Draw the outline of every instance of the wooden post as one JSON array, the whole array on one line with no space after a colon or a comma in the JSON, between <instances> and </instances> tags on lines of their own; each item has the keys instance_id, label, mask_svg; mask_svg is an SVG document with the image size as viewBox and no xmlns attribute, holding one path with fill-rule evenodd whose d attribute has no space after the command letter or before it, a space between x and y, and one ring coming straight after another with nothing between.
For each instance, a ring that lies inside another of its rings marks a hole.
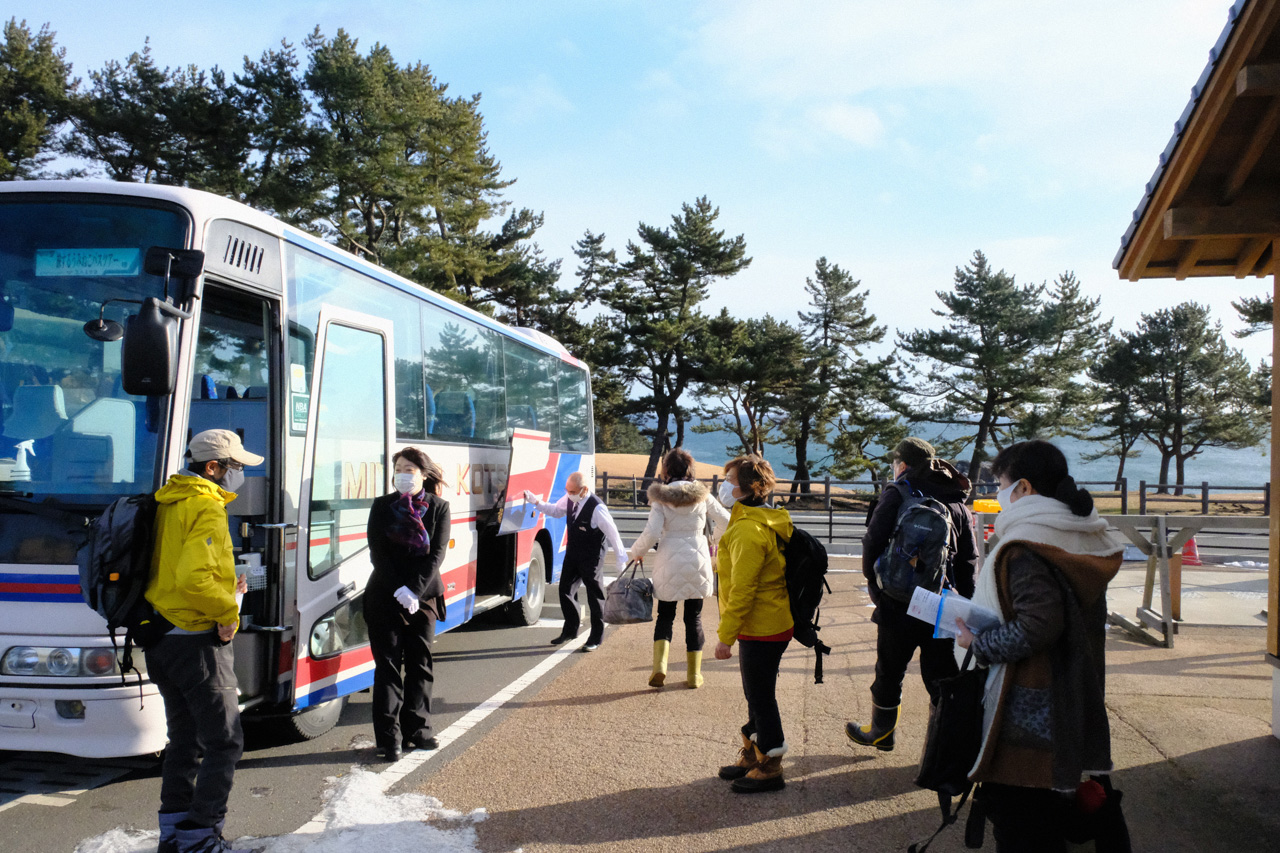
<instances>
[{"instance_id":1,"label":"wooden post","mask_svg":"<svg viewBox=\"0 0 1280 853\"><path fill-rule=\"evenodd\" d=\"M1270 481L1273 487L1280 479L1280 443L1275 424L1276 412L1280 410L1280 357L1280 259L1280 235L1272 238L1271 257L1273 284L1273 345L1271 374L1272 390L1272 416ZM1274 657L1280 657L1280 501L1271 501L1269 517L1269 574L1267 634L1267 652Z\"/></svg>"},{"instance_id":2,"label":"wooden post","mask_svg":"<svg viewBox=\"0 0 1280 853\"><path fill-rule=\"evenodd\" d=\"M1209 483L1206 481L1202 481L1201 490L1201 515L1209 515Z\"/></svg>"},{"instance_id":3,"label":"wooden post","mask_svg":"<svg viewBox=\"0 0 1280 853\"><path fill-rule=\"evenodd\" d=\"M1129 499L1127 485L1127 478L1123 477L1119 479L1119 483L1121 494L1121 515L1128 515L1128 501Z\"/></svg>"},{"instance_id":4,"label":"wooden post","mask_svg":"<svg viewBox=\"0 0 1280 853\"><path fill-rule=\"evenodd\" d=\"M1145 480L1140 480L1139 497L1139 514L1144 516L1147 514L1146 501L1146 494L1147 484Z\"/></svg>"},{"instance_id":5,"label":"wooden post","mask_svg":"<svg viewBox=\"0 0 1280 853\"><path fill-rule=\"evenodd\" d=\"M609 495L608 488L608 476L607 472L603 472L602 475L602 487L601 487L602 501L605 506L608 506Z\"/></svg>"}]
</instances>

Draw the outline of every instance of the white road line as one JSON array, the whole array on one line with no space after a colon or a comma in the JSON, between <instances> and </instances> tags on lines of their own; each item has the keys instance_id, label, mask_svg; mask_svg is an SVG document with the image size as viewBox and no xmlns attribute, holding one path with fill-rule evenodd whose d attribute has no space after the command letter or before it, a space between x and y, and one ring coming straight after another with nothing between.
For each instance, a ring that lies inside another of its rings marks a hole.
<instances>
[{"instance_id":1,"label":"white road line","mask_svg":"<svg viewBox=\"0 0 1280 853\"><path fill-rule=\"evenodd\" d=\"M545 659L470 711L437 736L439 745L437 750L413 750L378 774L382 790L386 790L429 761L450 744L463 736L490 715L502 707L585 644L588 634L584 632L576 638L565 643ZM309 835L322 833L327 828L327 821L322 811L296 831L293 835ZM551 620L538 620L540 625Z\"/></svg>"}]
</instances>

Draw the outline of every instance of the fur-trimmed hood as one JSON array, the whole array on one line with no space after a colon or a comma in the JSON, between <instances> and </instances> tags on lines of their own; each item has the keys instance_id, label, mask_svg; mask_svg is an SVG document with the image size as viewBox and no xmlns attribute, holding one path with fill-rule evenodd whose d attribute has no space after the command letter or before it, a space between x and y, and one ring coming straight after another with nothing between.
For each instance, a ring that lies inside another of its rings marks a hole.
<instances>
[{"instance_id":1,"label":"fur-trimmed hood","mask_svg":"<svg viewBox=\"0 0 1280 853\"><path fill-rule=\"evenodd\" d=\"M658 502L675 507L696 505L706 500L709 495L709 489L700 482L681 480L667 484L656 482L650 485L647 492L650 503Z\"/></svg>"}]
</instances>

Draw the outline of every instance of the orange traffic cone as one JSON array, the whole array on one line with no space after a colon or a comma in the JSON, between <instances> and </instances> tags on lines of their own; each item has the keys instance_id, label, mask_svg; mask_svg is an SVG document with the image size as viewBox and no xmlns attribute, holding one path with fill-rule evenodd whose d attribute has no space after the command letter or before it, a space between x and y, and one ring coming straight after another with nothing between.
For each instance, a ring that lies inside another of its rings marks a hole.
<instances>
[{"instance_id":1,"label":"orange traffic cone","mask_svg":"<svg viewBox=\"0 0 1280 853\"><path fill-rule=\"evenodd\" d=\"M1198 554L1198 550L1194 536L1184 545L1182 555L1183 559L1181 563L1185 566L1204 566Z\"/></svg>"}]
</instances>

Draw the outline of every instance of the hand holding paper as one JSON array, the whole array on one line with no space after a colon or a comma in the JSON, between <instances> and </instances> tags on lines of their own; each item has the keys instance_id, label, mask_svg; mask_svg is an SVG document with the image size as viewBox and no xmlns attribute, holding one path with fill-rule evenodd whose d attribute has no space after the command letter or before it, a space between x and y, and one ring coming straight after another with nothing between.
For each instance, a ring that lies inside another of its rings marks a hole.
<instances>
[{"instance_id":1,"label":"hand holding paper","mask_svg":"<svg viewBox=\"0 0 1280 853\"><path fill-rule=\"evenodd\" d=\"M908 614L934 626L934 637L954 637L958 635L956 621L961 620L972 632L979 632L1000 625L1000 619L997 614L972 602L951 590L945 589L939 594L923 588L917 588L908 607Z\"/></svg>"}]
</instances>

